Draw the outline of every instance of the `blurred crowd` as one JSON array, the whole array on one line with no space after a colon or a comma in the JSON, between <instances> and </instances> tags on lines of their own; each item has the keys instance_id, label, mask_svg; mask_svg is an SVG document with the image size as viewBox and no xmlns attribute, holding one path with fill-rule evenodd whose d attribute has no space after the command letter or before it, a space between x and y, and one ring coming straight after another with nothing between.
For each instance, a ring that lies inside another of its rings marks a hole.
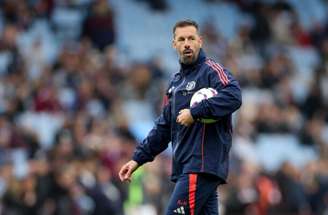
<instances>
[{"instance_id":1,"label":"blurred crowd","mask_svg":"<svg viewBox=\"0 0 328 215\"><path fill-rule=\"evenodd\" d=\"M162 214L174 185L169 181L170 169L170 151L163 153L152 163L146 165L138 171L131 184L120 184L117 175L118 168L130 158L136 143L144 138L142 129L148 128L161 109L161 98L171 71L165 71L159 56L140 62L122 57L116 45L118 32L116 24L115 8L106 0L79 0L0 0L0 208L0 214L13 215L28 214L53 215L143 214L147 215ZM234 116L235 124L229 183L219 188L221 214L232 215L328 215L328 24L328 16L326 22L314 23L312 29L304 29L300 23L299 15L288 1L272 1L266 4L255 1L232 1L248 18L242 21L234 38L224 38L214 24L209 21L200 24L205 43L204 48L208 55L220 62L232 71L241 84L245 99L242 109ZM290 134L301 144L314 150L317 158L306 163L300 168L287 161L274 171L267 171L258 159L254 149L261 134ZM310 48L318 55L319 62L302 76L288 54L288 47ZM170 10L168 1L147 1L151 6L149 10ZM64 12L71 14L70 22L61 17ZM82 14L80 22L76 22L75 13ZM204 1L204 4L217 4L222 1ZM248 99L248 94L255 95L255 99Z\"/></svg>"}]
</instances>

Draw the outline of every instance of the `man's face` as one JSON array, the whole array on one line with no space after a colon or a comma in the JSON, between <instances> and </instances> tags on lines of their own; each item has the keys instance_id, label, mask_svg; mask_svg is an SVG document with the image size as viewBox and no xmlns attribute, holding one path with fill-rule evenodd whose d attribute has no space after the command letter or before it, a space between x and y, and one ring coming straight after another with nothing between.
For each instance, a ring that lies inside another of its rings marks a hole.
<instances>
[{"instance_id":1,"label":"man's face","mask_svg":"<svg viewBox=\"0 0 328 215\"><path fill-rule=\"evenodd\" d=\"M178 55L179 53L180 62L184 64L191 64L195 62L198 56L200 48L201 48L202 44L202 40L200 36L198 34L197 29L193 26L188 26L184 27L180 27L176 28L174 37L173 42L173 46L177 51Z\"/></svg>"}]
</instances>

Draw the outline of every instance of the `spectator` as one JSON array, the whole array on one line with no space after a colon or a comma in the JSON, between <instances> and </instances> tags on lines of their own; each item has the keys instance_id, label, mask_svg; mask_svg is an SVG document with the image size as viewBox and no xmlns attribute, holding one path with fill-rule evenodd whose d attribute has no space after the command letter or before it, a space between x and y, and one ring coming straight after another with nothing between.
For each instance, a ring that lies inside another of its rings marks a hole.
<instances>
[{"instance_id":1,"label":"spectator","mask_svg":"<svg viewBox=\"0 0 328 215\"><path fill-rule=\"evenodd\" d=\"M84 21L83 26L83 30L82 35L90 39L95 47L101 50L104 50L106 46L112 45L115 41L116 37L114 13L107 0L97 0L92 3L90 13Z\"/></svg>"}]
</instances>

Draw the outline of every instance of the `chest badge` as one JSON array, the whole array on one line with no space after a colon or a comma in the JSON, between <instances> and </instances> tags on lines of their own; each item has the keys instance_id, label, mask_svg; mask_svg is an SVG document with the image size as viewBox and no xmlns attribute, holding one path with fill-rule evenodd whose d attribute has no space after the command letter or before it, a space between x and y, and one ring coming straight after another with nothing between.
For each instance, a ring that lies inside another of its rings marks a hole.
<instances>
[{"instance_id":1,"label":"chest badge","mask_svg":"<svg viewBox=\"0 0 328 215\"><path fill-rule=\"evenodd\" d=\"M194 89L196 85L196 82L195 81L191 81L187 83L186 88L187 91L190 91Z\"/></svg>"}]
</instances>

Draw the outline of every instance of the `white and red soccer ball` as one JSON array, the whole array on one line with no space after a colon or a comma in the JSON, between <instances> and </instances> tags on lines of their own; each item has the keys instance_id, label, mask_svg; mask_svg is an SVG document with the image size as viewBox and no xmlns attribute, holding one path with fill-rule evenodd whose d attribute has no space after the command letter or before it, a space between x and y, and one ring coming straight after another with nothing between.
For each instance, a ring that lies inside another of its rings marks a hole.
<instances>
[{"instance_id":1,"label":"white and red soccer ball","mask_svg":"<svg viewBox=\"0 0 328 215\"><path fill-rule=\"evenodd\" d=\"M211 98L212 97L218 94L216 90L212 88L202 88L194 93L191 99L190 103L190 107L192 107L196 105L202 101L202 100ZM201 122L206 123L213 123L217 121L218 120L211 119L207 119L203 118L202 120L201 118Z\"/></svg>"}]
</instances>

